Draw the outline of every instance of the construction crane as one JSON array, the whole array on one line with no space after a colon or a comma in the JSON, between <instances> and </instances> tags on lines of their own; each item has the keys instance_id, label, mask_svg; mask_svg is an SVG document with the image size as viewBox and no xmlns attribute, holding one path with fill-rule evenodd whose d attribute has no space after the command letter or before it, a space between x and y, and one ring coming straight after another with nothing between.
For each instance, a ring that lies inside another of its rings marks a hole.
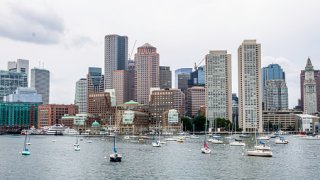
<instances>
[{"instance_id":1,"label":"construction crane","mask_svg":"<svg viewBox=\"0 0 320 180\"><path fill-rule=\"evenodd\" d=\"M205 59L205 57L197 64L195 61L194 66L195 71L197 71L199 66L202 64Z\"/></svg>"},{"instance_id":2,"label":"construction crane","mask_svg":"<svg viewBox=\"0 0 320 180\"><path fill-rule=\"evenodd\" d=\"M129 53L129 58L128 59L130 60L132 56L134 50L137 40L135 40L135 41L130 54Z\"/></svg>"}]
</instances>

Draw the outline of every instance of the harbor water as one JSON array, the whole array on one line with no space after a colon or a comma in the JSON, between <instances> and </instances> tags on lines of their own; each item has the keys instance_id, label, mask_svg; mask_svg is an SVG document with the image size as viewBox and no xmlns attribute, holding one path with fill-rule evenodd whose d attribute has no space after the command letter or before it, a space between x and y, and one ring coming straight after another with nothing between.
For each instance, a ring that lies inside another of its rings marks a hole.
<instances>
[{"instance_id":1,"label":"harbor water","mask_svg":"<svg viewBox=\"0 0 320 180\"><path fill-rule=\"evenodd\" d=\"M273 154L272 158L252 157L246 156L246 151L253 148L255 142L252 138L244 141L248 144L244 147L232 147L227 143L223 145L208 143L212 150L212 154L201 154L200 148L203 146L203 136L198 139L187 139L184 143L172 142L168 142L160 147L152 147L151 141L147 141L144 145L123 140L122 137L118 137L118 151L122 154L123 158L122 162L118 163L111 163L108 156L112 153L113 145L113 138L109 137L104 140L101 137L89 138L94 142L90 143L85 143L88 139L83 136L83 141L80 141L80 151L75 151L73 146L76 138L71 136L31 136L29 149L32 155L28 156L22 156L21 153L23 146L24 136L1 135L0 138L0 179L24 179L41 180L48 179L52 180L57 179L164 179L274 179L320 179L320 140L304 140L297 137L285 136L290 143L286 145L274 145L274 138L266 142L271 146ZM223 142L228 142L225 138Z\"/></svg>"}]
</instances>

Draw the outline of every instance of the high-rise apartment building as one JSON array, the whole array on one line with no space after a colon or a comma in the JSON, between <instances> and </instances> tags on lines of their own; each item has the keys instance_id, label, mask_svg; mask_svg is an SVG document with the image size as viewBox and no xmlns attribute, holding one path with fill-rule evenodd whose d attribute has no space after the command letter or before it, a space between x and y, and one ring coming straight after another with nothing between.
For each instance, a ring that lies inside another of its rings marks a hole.
<instances>
[{"instance_id":1,"label":"high-rise apartment building","mask_svg":"<svg viewBox=\"0 0 320 180\"><path fill-rule=\"evenodd\" d=\"M113 73L113 86L115 90L116 102L117 105L121 105L126 102L130 100L129 97L129 84L128 80L129 78L129 74L127 70L115 70Z\"/></svg>"},{"instance_id":2,"label":"high-rise apartment building","mask_svg":"<svg viewBox=\"0 0 320 180\"><path fill-rule=\"evenodd\" d=\"M281 79L277 79L279 80L268 80L267 79L264 93L265 91L265 100L264 107L265 105L265 110L273 111L282 110L287 110L288 108L288 89L285 80Z\"/></svg>"},{"instance_id":3,"label":"high-rise apartment building","mask_svg":"<svg viewBox=\"0 0 320 180\"><path fill-rule=\"evenodd\" d=\"M314 70L314 77L316 84L317 103L317 111L320 112L320 70ZM305 101L304 98L304 88L305 74L305 70L302 70L300 74L300 86L301 100L301 104L300 104L302 107L302 111L304 108Z\"/></svg>"},{"instance_id":4,"label":"high-rise apartment building","mask_svg":"<svg viewBox=\"0 0 320 180\"><path fill-rule=\"evenodd\" d=\"M113 71L116 70L127 70L128 62L128 37L126 36L113 35L115 34L111 35L106 35L105 38L105 75L105 89L113 89L113 84L112 80L113 76Z\"/></svg>"},{"instance_id":5,"label":"high-rise apartment building","mask_svg":"<svg viewBox=\"0 0 320 180\"><path fill-rule=\"evenodd\" d=\"M86 78L82 78L76 82L75 95L75 105L77 105L79 109L79 113L87 113L87 84L87 80Z\"/></svg>"},{"instance_id":6,"label":"high-rise apartment building","mask_svg":"<svg viewBox=\"0 0 320 180\"><path fill-rule=\"evenodd\" d=\"M149 102L149 98L150 88L154 88L159 87L159 55L157 52L156 48L147 43L142 46L138 48L138 52L135 55L135 68L136 76L135 75L136 82L136 98L139 103L144 104L148 104Z\"/></svg>"},{"instance_id":7,"label":"high-rise apartment building","mask_svg":"<svg viewBox=\"0 0 320 180\"><path fill-rule=\"evenodd\" d=\"M172 80L171 82L172 77L172 73L169 66L159 66L160 80L160 89L162 89L171 88L172 86Z\"/></svg>"},{"instance_id":8,"label":"high-rise apartment building","mask_svg":"<svg viewBox=\"0 0 320 180\"><path fill-rule=\"evenodd\" d=\"M199 86L194 86L192 87L187 89L186 106L186 115L190 117L193 117L197 115L199 110L200 110L200 107L204 107L205 105L205 87Z\"/></svg>"},{"instance_id":9,"label":"high-rise apartment building","mask_svg":"<svg viewBox=\"0 0 320 180\"><path fill-rule=\"evenodd\" d=\"M136 92L135 86L136 82L135 81L135 64L134 60L128 60L128 89L129 87L128 98L130 100L136 100L135 94L136 96L135 90Z\"/></svg>"},{"instance_id":10,"label":"high-rise apartment building","mask_svg":"<svg viewBox=\"0 0 320 180\"><path fill-rule=\"evenodd\" d=\"M239 127L245 132L251 132L256 130L259 132L263 132L262 117L262 107L261 70L261 44L257 44L255 40L244 40L242 44L238 47L238 75L239 107Z\"/></svg>"},{"instance_id":11,"label":"high-rise apartment building","mask_svg":"<svg viewBox=\"0 0 320 180\"><path fill-rule=\"evenodd\" d=\"M266 93L266 89L267 81L270 80L284 80L284 84L285 82L285 73L279 64L271 64L266 67L262 68L262 82L263 98L262 102L263 102L262 106L263 110L265 110L267 109L266 104L265 106L267 100ZM283 109L281 108L277 107L279 108L277 109Z\"/></svg>"},{"instance_id":12,"label":"high-rise apartment building","mask_svg":"<svg viewBox=\"0 0 320 180\"><path fill-rule=\"evenodd\" d=\"M227 51L210 51L206 56L206 71L205 69L206 75L206 105L207 109L206 116L211 125L212 128L215 123L213 122L218 118L224 118L228 120L232 121L232 93L231 70L231 54L228 54Z\"/></svg>"},{"instance_id":13,"label":"high-rise apartment building","mask_svg":"<svg viewBox=\"0 0 320 180\"><path fill-rule=\"evenodd\" d=\"M171 109L176 109L179 113L179 117L184 116L185 110L185 96L183 92L181 90L177 89L164 89L160 90L156 90L152 91L152 93L150 97L149 112L150 110L151 120L151 126L154 126L162 120L163 113Z\"/></svg>"},{"instance_id":14,"label":"high-rise apartment building","mask_svg":"<svg viewBox=\"0 0 320 180\"><path fill-rule=\"evenodd\" d=\"M316 83L314 75L314 69L312 64L310 58L308 58L307 63L305 69L304 89L304 95L303 93L304 101L303 109L305 114L307 114L311 115L317 112L317 90Z\"/></svg>"},{"instance_id":15,"label":"high-rise apartment building","mask_svg":"<svg viewBox=\"0 0 320 180\"><path fill-rule=\"evenodd\" d=\"M28 85L27 75L26 73L22 73L11 71L4 71L0 70L0 102L3 101L3 97L9 95L9 94L13 94L18 87L27 87Z\"/></svg>"},{"instance_id":16,"label":"high-rise apartment building","mask_svg":"<svg viewBox=\"0 0 320 180\"><path fill-rule=\"evenodd\" d=\"M47 104L49 103L50 89L50 74L49 70L37 68L33 68L32 70L31 68L31 87L35 88L37 91L37 93L42 95L42 100L43 104Z\"/></svg>"}]
</instances>

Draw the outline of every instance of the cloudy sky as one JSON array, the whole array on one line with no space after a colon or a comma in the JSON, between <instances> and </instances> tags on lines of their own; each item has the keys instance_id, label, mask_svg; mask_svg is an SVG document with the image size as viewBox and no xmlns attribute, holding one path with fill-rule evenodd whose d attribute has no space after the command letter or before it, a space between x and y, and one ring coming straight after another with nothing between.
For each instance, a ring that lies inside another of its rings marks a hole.
<instances>
[{"instance_id":1,"label":"cloudy sky","mask_svg":"<svg viewBox=\"0 0 320 180\"><path fill-rule=\"evenodd\" d=\"M0 69L7 69L7 62L20 58L30 60L30 67L36 67L43 66L51 71L51 86L50 99L51 103L72 103L74 99L75 82L86 75L89 66L104 67L104 36L108 34L128 35L129 39L129 53L136 39L138 47L147 42L155 46L160 54L160 64L170 66L174 70L181 67L193 67L194 62L198 62L211 50L226 50L232 54L233 92L237 92L237 48L244 39L255 39L262 44L262 65L265 66L271 63L278 63L285 69L289 91L289 104L291 108L297 104L297 100L300 96L299 79L300 70L304 68L309 55L315 68L320 70L320 1L316 0L303 1L299 0L190 0L70 0L31 0L27 3L23 0L0 0Z\"/></svg>"}]
</instances>

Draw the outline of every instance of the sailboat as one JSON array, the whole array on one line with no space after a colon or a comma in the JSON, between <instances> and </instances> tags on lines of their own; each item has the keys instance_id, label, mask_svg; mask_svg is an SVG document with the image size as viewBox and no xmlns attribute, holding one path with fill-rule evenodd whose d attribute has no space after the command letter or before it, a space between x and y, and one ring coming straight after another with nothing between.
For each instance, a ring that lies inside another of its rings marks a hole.
<instances>
[{"instance_id":1,"label":"sailboat","mask_svg":"<svg viewBox=\"0 0 320 180\"><path fill-rule=\"evenodd\" d=\"M234 141L230 142L230 146L245 146L245 143L240 139L238 139L234 138ZM236 120L234 120L235 124L234 122L235 126L234 128L235 130L235 136L236 134L237 127ZM232 137L232 132L231 135Z\"/></svg>"},{"instance_id":2,"label":"sailboat","mask_svg":"<svg viewBox=\"0 0 320 180\"><path fill-rule=\"evenodd\" d=\"M116 144L117 132L116 123L116 119L115 119L114 134L114 143L113 152L110 156L110 162L121 162L122 159L122 155L118 153ZM117 105L116 108L116 113L115 117L117 117Z\"/></svg>"},{"instance_id":3,"label":"sailboat","mask_svg":"<svg viewBox=\"0 0 320 180\"><path fill-rule=\"evenodd\" d=\"M211 152L211 150L208 145L207 138L206 130L207 126L207 120L206 118L205 127L205 136L204 141L203 148L201 148L201 152L204 154L210 154Z\"/></svg>"},{"instance_id":4,"label":"sailboat","mask_svg":"<svg viewBox=\"0 0 320 180\"><path fill-rule=\"evenodd\" d=\"M266 157L272 157L272 154L271 149L269 150L261 148L259 148L260 144L258 147L257 142L257 136L256 138L257 131L256 133L257 129L257 123L255 123L255 139L256 143L255 150L247 151L247 155L250 156Z\"/></svg>"},{"instance_id":5,"label":"sailboat","mask_svg":"<svg viewBox=\"0 0 320 180\"><path fill-rule=\"evenodd\" d=\"M190 139L199 139L199 137L195 135L194 130L195 132L195 125L193 123L193 133L190 137Z\"/></svg>"},{"instance_id":6,"label":"sailboat","mask_svg":"<svg viewBox=\"0 0 320 180\"><path fill-rule=\"evenodd\" d=\"M30 136L28 136L28 139L26 145L31 145L30 138ZM29 132L25 133L28 134L28 133Z\"/></svg>"},{"instance_id":7,"label":"sailboat","mask_svg":"<svg viewBox=\"0 0 320 180\"><path fill-rule=\"evenodd\" d=\"M30 152L27 147L27 139L28 133L26 133L25 136L24 145L22 153L21 151L22 155L30 155Z\"/></svg>"},{"instance_id":8,"label":"sailboat","mask_svg":"<svg viewBox=\"0 0 320 180\"><path fill-rule=\"evenodd\" d=\"M159 133L159 139L157 140L156 141L156 137L155 137L157 133L156 129L153 136L153 140L152 145L154 147L160 147L161 146L160 144L160 130Z\"/></svg>"},{"instance_id":9,"label":"sailboat","mask_svg":"<svg viewBox=\"0 0 320 180\"><path fill-rule=\"evenodd\" d=\"M76 151L80 151L80 146L78 140L78 135L76 135L76 141L74 145L74 150Z\"/></svg>"}]
</instances>

